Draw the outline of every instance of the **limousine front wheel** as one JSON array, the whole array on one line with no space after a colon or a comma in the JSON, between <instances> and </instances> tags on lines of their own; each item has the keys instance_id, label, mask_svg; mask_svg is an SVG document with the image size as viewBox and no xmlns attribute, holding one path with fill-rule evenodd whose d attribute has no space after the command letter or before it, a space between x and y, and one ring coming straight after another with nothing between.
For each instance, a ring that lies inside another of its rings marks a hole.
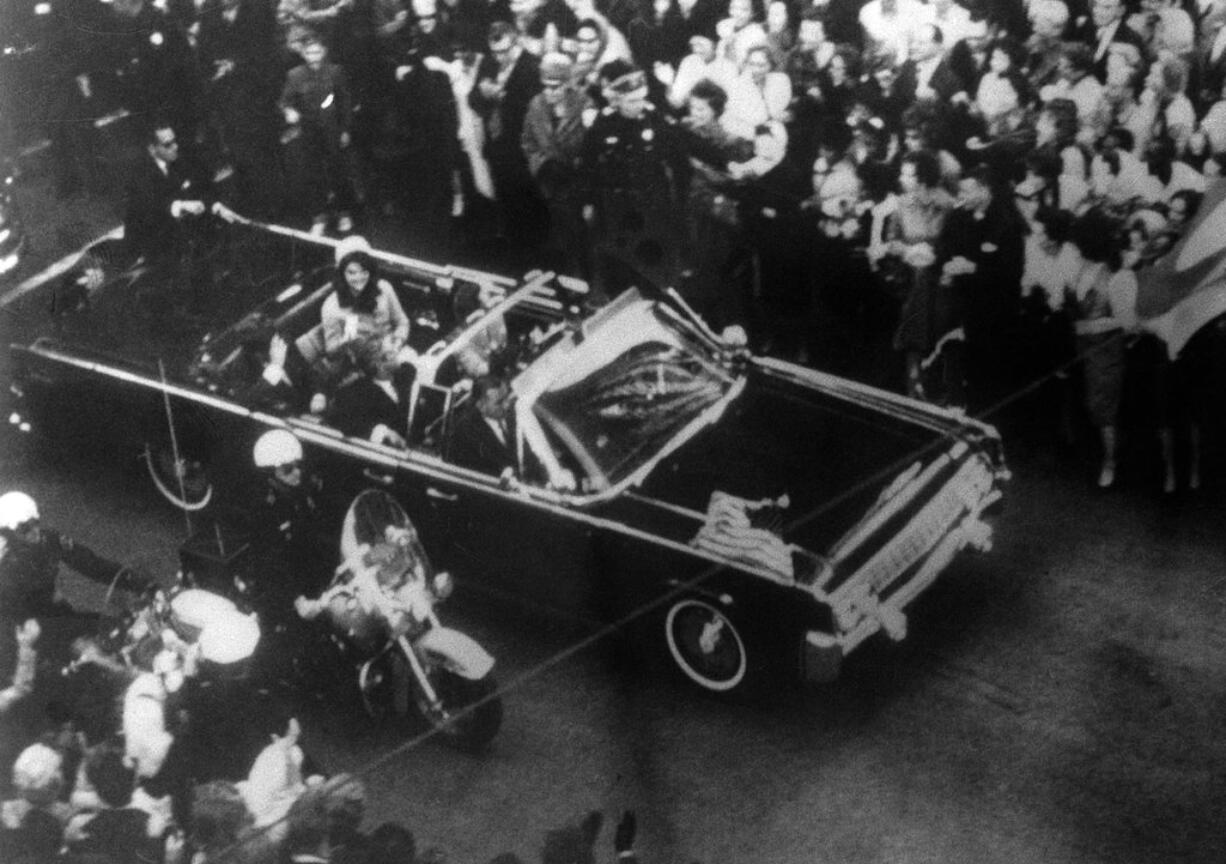
<instances>
[{"instance_id":1,"label":"limousine front wheel","mask_svg":"<svg viewBox=\"0 0 1226 864\"><path fill-rule=\"evenodd\" d=\"M676 602L669 608L664 622L666 639L671 655L682 672L691 680L706 689L717 692L730 692L744 683L749 667L749 659L744 637L730 616L707 599L686 598Z\"/></svg>"},{"instance_id":2,"label":"limousine front wheel","mask_svg":"<svg viewBox=\"0 0 1226 864\"><path fill-rule=\"evenodd\" d=\"M178 508L189 511L199 511L210 503L214 489L204 463L185 454L180 454L178 459L171 447L146 444L143 458L150 477L156 489L165 499Z\"/></svg>"}]
</instances>

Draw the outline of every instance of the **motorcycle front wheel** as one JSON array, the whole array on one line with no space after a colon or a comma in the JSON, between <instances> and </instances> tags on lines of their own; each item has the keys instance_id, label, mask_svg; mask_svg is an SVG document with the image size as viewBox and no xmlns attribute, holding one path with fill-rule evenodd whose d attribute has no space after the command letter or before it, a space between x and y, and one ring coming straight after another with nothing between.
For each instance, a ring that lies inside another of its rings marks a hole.
<instances>
[{"instance_id":1,"label":"motorcycle front wheel","mask_svg":"<svg viewBox=\"0 0 1226 864\"><path fill-rule=\"evenodd\" d=\"M476 680L468 679L442 667L433 667L426 672L442 707L432 707L418 690L417 695L418 709L424 718L453 746L466 752L480 751L490 743L500 729L503 713L502 697L495 695L498 689L496 681L491 674Z\"/></svg>"}]
</instances>

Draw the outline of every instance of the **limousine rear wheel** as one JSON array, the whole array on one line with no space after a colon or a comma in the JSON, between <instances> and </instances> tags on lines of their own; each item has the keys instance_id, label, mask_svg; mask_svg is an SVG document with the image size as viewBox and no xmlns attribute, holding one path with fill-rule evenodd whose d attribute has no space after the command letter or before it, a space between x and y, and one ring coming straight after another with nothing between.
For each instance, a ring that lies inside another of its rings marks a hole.
<instances>
[{"instance_id":1,"label":"limousine rear wheel","mask_svg":"<svg viewBox=\"0 0 1226 864\"><path fill-rule=\"evenodd\" d=\"M188 511L200 511L211 502L214 490L205 463L182 453L177 460L172 447L146 444L143 457L149 475L157 491L169 502L180 509Z\"/></svg>"},{"instance_id":2,"label":"limousine rear wheel","mask_svg":"<svg viewBox=\"0 0 1226 864\"><path fill-rule=\"evenodd\" d=\"M715 692L726 693L743 686L749 670L749 657L746 640L731 617L716 605L706 599L689 597L679 600L669 608L664 620L665 634L669 650L676 664L687 677L702 687Z\"/></svg>"}]
</instances>

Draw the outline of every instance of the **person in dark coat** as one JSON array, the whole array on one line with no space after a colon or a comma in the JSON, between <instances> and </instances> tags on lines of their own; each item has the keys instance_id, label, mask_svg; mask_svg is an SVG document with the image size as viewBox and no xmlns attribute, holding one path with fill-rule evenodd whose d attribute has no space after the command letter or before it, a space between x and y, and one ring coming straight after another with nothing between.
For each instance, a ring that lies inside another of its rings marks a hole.
<instances>
[{"instance_id":1,"label":"person in dark coat","mask_svg":"<svg viewBox=\"0 0 1226 864\"><path fill-rule=\"evenodd\" d=\"M116 861L156 861L162 859L163 843L153 817L148 812L131 806L135 772L124 765L124 755L122 747L107 742L89 752L85 761L85 777L96 792L102 808L96 811L79 814L67 825L65 840L69 853L74 856L94 855L105 856Z\"/></svg>"},{"instance_id":2,"label":"person in dark coat","mask_svg":"<svg viewBox=\"0 0 1226 864\"><path fill-rule=\"evenodd\" d=\"M185 31L175 19L146 0L115 0L110 4L111 14L103 26L106 37L99 49L117 71L118 94L124 108L139 116L160 116L168 118L188 143L195 143L201 116L200 80L193 51Z\"/></svg>"},{"instance_id":3,"label":"person in dark coat","mask_svg":"<svg viewBox=\"0 0 1226 864\"><path fill-rule=\"evenodd\" d=\"M908 103L916 99L934 99L948 104L956 94L968 92L968 84L958 72L951 56L947 53L941 28L932 24L924 24L917 28L913 35L909 58L900 68L897 89L906 96L904 101Z\"/></svg>"},{"instance_id":4,"label":"person in dark coat","mask_svg":"<svg viewBox=\"0 0 1226 864\"><path fill-rule=\"evenodd\" d=\"M182 227L190 220L204 215L208 210L206 186L184 168L180 155L180 142L175 129L169 122L153 122L144 152L138 159L128 181L124 222L124 237L132 257L143 256L153 265L170 264L177 260L183 250Z\"/></svg>"},{"instance_id":5,"label":"person in dark coat","mask_svg":"<svg viewBox=\"0 0 1226 864\"><path fill-rule=\"evenodd\" d=\"M458 172L461 154L456 132L458 124L457 110L449 78L445 72L433 67L432 58L450 59L441 54L445 49L432 38L433 31L402 42L399 51L389 47L383 74L389 82L388 104L378 121L373 153L375 165L386 181L379 184L385 209L399 209L406 217L408 232L420 249L441 248L448 239L446 234L453 197L453 176Z\"/></svg>"},{"instance_id":6,"label":"person in dark coat","mask_svg":"<svg viewBox=\"0 0 1226 864\"><path fill-rule=\"evenodd\" d=\"M548 54L541 61L542 92L534 97L529 106L522 133L522 147L539 193L548 208L549 225L548 252L552 257L550 265L569 275L585 275L588 264L582 254L586 244L586 228L581 218L578 194L578 164L580 151L586 131L583 121L584 112L592 106L587 95L573 86L573 63L566 54Z\"/></svg>"},{"instance_id":7,"label":"person in dark coat","mask_svg":"<svg viewBox=\"0 0 1226 864\"><path fill-rule=\"evenodd\" d=\"M86 546L52 529L43 527L36 503L25 493L13 491L0 496L0 681L10 681L19 655L18 646L13 634L30 619L38 620L42 633L37 649L45 660L58 651L65 651L75 637L92 631L96 626L96 615L80 612L58 597L57 580L60 565L65 564L91 581L107 587L121 583L124 587L139 588L137 577L121 579L126 571L121 565L100 556Z\"/></svg>"},{"instance_id":8,"label":"person in dark coat","mask_svg":"<svg viewBox=\"0 0 1226 864\"><path fill-rule=\"evenodd\" d=\"M520 36L513 25L497 20L490 26L487 53L478 68L476 82L469 97L469 104L483 120L486 138L484 152L490 166L496 196L501 209L502 233L519 246L534 246L544 221L543 214L521 144L524 122L530 102L540 90L539 61L520 44Z\"/></svg>"},{"instance_id":9,"label":"person in dark coat","mask_svg":"<svg viewBox=\"0 0 1226 864\"><path fill-rule=\"evenodd\" d=\"M1070 36L1071 40L1084 43L1093 51L1093 73L1099 81L1105 83L1106 79L1108 49L1111 43L1120 42L1134 45L1144 57L1147 51L1144 39L1126 24L1126 5L1124 0L1093 0L1090 4L1090 19L1082 21L1074 27Z\"/></svg>"},{"instance_id":10,"label":"person in dark coat","mask_svg":"<svg viewBox=\"0 0 1226 864\"><path fill-rule=\"evenodd\" d=\"M365 344L358 361L366 373L343 387L336 393L328 412L330 423L346 435L397 448L405 448L409 407L416 371L394 337L385 337Z\"/></svg>"},{"instance_id":11,"label":"person in dark coat","mask_svg":"<svg viewBox=\"0 0 1226 864\"><path fill-rule=\"evenodd\" d=\"M474 384L472 399L458 414L451 438L449 460L465 468L496 476L512 476L517 470L511 391L507 382L494 374L480 377Z\"/></svg>"},{"instance_id":12,"label":"person in dark coat","mask_svg":"<svg viewBox=\"0 0 1226 864\"><path fill-rule=\"evenodd\" d=\"M1003 380L1016 355L1009 343L1011 333L1007 323L1016 320L1020 294L1020 281L1024 263L1026 223L990 168L980 165L963 177L959 184L958 206L948 215L937 249L942 282L952 286L965 334L966 367L970 392L967 398L974 410L985 409L1008 382Z\"/></svg>"},{"instance_id":13,"label":"person in dark coat","mask_svg":"<svg viewBox=\"0 0 1226 864\"><path fill-rule=\"evenodd\" d=\"M625 61L610 61L601 70L603 92L610 105L601 111L587 131L580 154L580 174L584 187L584 216L593 233L594 289L611 297L633 284L644 285L644 280L659 287L675 286L679 273L679 238L683 224L679 203L689 169L688 159L678 130L666 121L648 101L648 86L645 73Z\"/></svg>"},{"instance_id":14,"label":"person in dark coat","mask_svg":"<svg viewBox=\"0 0 1226 864\"><path fill-rule=\"evenodd\" d=\"M350 126L352 118L352 97L344 68L327 61L327 50L320 37L308 36L302 46L303 64L288 71L279 102L289 128L282 139L287 141L291 192L299 215L310 215L313 233L321 234L327 229L330 215L335 215L335 228L340 234L353 230L352 209L356 203L357 191L347 152L350 145Z\"/></svg>"},{"instance_id":15,"label":"person in dark coat","mask_svg":"<svg viewBox=\"0 0 1226 864\"><path fill-rule=\"evenodd\" d=\"M260 0L221 0L217 5L206 7L201 17L197 46L200 68L205 84L205 99L219 160L228 162L236 173L237 208L247 216L272 216L279 201L277 150L278 118L276 102L281 73L277 62L278 36L272 6Z\"/></svg>"}]
</instances>

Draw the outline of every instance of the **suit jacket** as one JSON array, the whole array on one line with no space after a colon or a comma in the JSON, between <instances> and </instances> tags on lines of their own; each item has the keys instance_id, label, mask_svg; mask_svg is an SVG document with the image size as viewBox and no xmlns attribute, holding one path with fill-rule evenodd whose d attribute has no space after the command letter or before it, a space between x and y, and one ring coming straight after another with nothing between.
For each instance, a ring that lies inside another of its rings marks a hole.
<instances>
[{"instance_id":1,"label":"suit jacket","mask_svg":"<svg viewBox=\"0 0 1226 864\"><path fill-rule=\"evenodd\" d=\"M168 164L167 173L163 174L150 154L144 151L140 156L130 177L127 190L124 223L125 239L132 256L144 255L148 259L163 260L176 254L179 231L178 221L171 214L171 206L174 200L205 200L206 190L183 168L181 159Z\"/></svg>"},{"instance_id":2,"label":"suit jacket","mask_svg":"<svg viewBox=\"0 0 1226 864\"><path fill-rule=\"evenodd\" d=\"M277 50L280 46L272 6L264 0L244 0L240 3L233 24L226 20L219 5L207 9L201 18L197 44L202 76L212 82L209 88L218 100L258 99L262 107L276 98L280 82ZM224 60L232 61L234 69L220 78L212 79L218 63Z\"/></svg>"},{"instance_id":3,"label":"suit jacket","mask_svg":"<svg viewBox=\"0 0 1226 864\"><path fill-rule=\"evenodd\" d=\"M529 170L541 185L556 185L556 181L572 179L577 171L578 158L586 131L582 121L582 113L590 104L585 93L575 90L566 92L564 115L554 123L553 109L545 100L543 94L538 94L530 102L525 119L521 139ZM541 176L542 167L553 162L552 175Z\"/></svg>"},{"instance_id":4,"label":"suit jacket","mask_svg":"<svg viewBox=\"0 0 1226 864\"><path fill-rule=\"evenodd\" d=\"M508 415L506 443L501 442L474 404L469 403L458 413L451 437L449 460L461 466L497 477L507 468L517 470L515 451L515 430L513 418Z\"/></svg>"},{"instance_id":5,"label":"suit jacket","mask_svg":"<svg viewBox=\"0 0 1226 864\"><path fill-rule=\"evenodd\" d=\"M539 76L539 60L526 50L522 50L504 84L501 99L497 101L486 100L480 93L479 86L482 80L496 80L498 76L497 60L491 55L485 55L478 69L477 82L470 95L470 104L484 120L487 133L486 154L492 160L501 155L505 158L516 154L522 159L521 139L524 122L530 101L541 88Z\"/></svg>"},{"instance_id":6,"label":"suit jacket","mask_svg":"<svg viewBox=\"0 0 1226 864\"><path fill-rule=\"evenodd\" d=\"M936 94L939 101L947 103L958 92L967 91L970 96L969 85L956 70L949 54L942 58L928 81L928 85ZM907 96L904 101L909 102L914 100L918 82L918 74L915 60L908 60L900 67L899 81L895 88L898 92Z\"/></svg>"},{"instance_id":7,"label":"suit jacket","mask_svg":"<svg viewBox=\"0 0 1226 864\"><path fill-rule=\"evenodd\" d=\"M407 436L407 424L414 371L411 366L403 366L393 376L392 384L400 398L395 401L380 387L365 375L343 387L336 393L328 412L330 424L346 435L367 440L378 425L382 424L403 436Z\"/></svg>"},{"instance_id":8,"label":"suit jacket","mask_svg":"<svg viewBox=\"0 0 1226 864\"><path fill-rule=\"evenodd\" d=\"M1217 37L1216 32L1204 43L1196 56L1192 71L1194 79L1187 92L1194 97L1199 94L1200 99L1207 105L1219 100L1223 84L1226 84L1226 50L1222 51L1217 58L1211 56Z\"/></svg>"},{"instance_id":9,"label":"suit jacket","mask_svg":"<svg viewBox=\"0 0 1226 864\"><path fill-rule=\"evenodd\" d=\"M1142 57L1146 56L1147 49L1143 38L1128 26L1124 20L1120 20L1109 42L1130 44L1137 48ZM1072 37L1074 41L1081 41L1088 45L1092 51L1097 52L1099 41L1099 33L1091 18L1074 30ZM1106 68L1108 52L1103 52L1102 56L1095 60L1093 69L1095 77L1101 82L1106 82Z\"/></svg>"}]
</instances>

